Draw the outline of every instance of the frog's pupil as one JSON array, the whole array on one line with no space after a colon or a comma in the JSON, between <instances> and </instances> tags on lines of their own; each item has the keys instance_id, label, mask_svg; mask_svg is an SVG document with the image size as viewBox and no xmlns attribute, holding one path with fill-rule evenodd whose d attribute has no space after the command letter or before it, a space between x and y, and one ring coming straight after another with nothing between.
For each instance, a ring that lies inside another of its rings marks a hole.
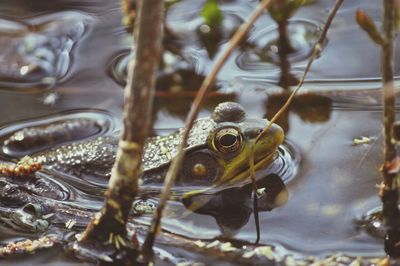
<instances>
[{"instance_id":1,"label":"frog's pupil","mask_svg":"<svg viewBox=\"0 0 400 266\"><path fill-rule=\"evenodd\" d=\"M225 147L229 147L235 144L237 140L237 136L232 134L226 134L221 137L219 141L221 145Z\"/></svg>"}]
</instances>

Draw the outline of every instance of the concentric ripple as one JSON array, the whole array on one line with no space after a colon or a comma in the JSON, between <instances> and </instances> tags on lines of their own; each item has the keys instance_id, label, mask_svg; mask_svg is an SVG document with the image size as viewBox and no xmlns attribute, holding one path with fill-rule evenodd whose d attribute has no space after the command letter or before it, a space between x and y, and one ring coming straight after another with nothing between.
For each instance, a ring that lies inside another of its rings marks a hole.
<instances>
[{"instance_id":1,"label":"concentric ripple","mask_svg":"<svg viewBox=\"0 0 400 266\"><path fill-rule=\"evenodd\" d=\"M42 87L50 87L56 84L62 78L66 75L71 65L71 52L74 46L84 33L88 24L94 20L87 15L77 12L59 12L30 19L22 22L0 19L0 47L2 51L0 54L0 85L3 89L18 88L26 88L35 86Z\"/></svg>"},{"instance_id":2,"label":"concentric ripple","mask_svg":"<svg viewBox=\"0 0 400 266\"><path fill-rule=\"evenodd\" d=\"M244 47L241 53L236 59L236 63L239 68L245 71L253 71L278 70L277 67L280 63L277 44L278 34L276 26L266 28L252 35L248 41L248 45ZM297 19L295 20L290 20L288 27L288 34L291 44L294 49L294 52L288 54L287 57L290 63L304 63L308 58L311 55L313 47L317 41L320 29L319 25L313 21L301 19Z\"/></svg>"},{"instance_id":3,"label":"concentric ripple","mask_svg":"<svg viewBox=\"0 0 400 266\"><path fill-rule=\"evenodd\" d=\"M0 153L8 157L18 158L51 148L81 140L105 134L114 130L116 126L116 122L110 114L97 110L73 110L54 114L50 116L38 118L34 120L24 121L7 125L0 129L0 140L1 148Z\"/></svg>"},{"instance_id":4,"label":"concentric ripple","mask_svg":"<svg viewBox=\"0 0 400 266\"><path fill-rule=\"evenodd\" d=\"M119 84L121 85L125 85L126 83L127 73L127 69L130 57L130 52L129 50L126 50L122 51L111 60L111 63L108 69L108 72L113 79Z\"/></svg>"},{"instance_id":5,"label":"concentric ripple","mask_svg":"<svg viewBox=\"0 0 400 266\"><path fill-rule=\"evenodd\" d=\"M167 51L163 55L164 66L159 71L157 75L156 85L156 89L160 91L178 92L198 89L205 77L201 74L184 58ZM107 71L109 75L113 78L115 82L123 86L126 84L127 72L127 68L131 57L129 50L122 51L112 59Z\"/></svg>"}]
</instances>

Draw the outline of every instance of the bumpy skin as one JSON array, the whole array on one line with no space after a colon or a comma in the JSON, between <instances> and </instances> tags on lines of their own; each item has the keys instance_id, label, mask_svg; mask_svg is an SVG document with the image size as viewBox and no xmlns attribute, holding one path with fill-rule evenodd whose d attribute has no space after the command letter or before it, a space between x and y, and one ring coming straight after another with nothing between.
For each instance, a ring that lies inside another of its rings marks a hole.
<instances>
[{"instance_id":1,"label":"bumpy skin","mask_svg":"<svg viewBox=\"0 0 400 266\"><path fill-rule=\"evenodd\" d=\"M280 166L279 160L274 161L278 152L278 146L283 142L283 130L275 125L255 144L255 140L261 131L269 122L264 119L248 118L243 108L235 103L222 103L216 107L211 118L203 118L196 121L190 133L185 155L174 189L173 199L181 200L186 207L193 211L214 216L224 232L230 234L247 223L252 211L251 202L252 188L248 177L249 159L254 144L254 156L256 169L269 168L258 173L257 184L266 191L260 198L259 210L269 210L282 204L282 200L276 201L277 195L287 195L283 181L275 174L276 168ZM114 163L118 142L118 135L95 137L75 142L82 128L78 125L91 125L97 129L99 125L78 120L63 118L52 123L44 122L9 134L3 143L13 144L21 152L28 152L34 143L37 149L45 149L48 144L43 140L54 141L59 146L61 140L70 143L31 155L30 163L41 163L44 167L56 170L77 181L76 177L96 182L98 178L108 178ZM147 140L143 157L142 196L158 194L163 182L164 176L171 159L175 156L183 134L183 128L169 135L154 137ZM68 199L69 194L59 185L46 179L39 178L30 180L24 185L13 185L7 180L0 180L5 191L1 191L2 202L18 202L20 206L27 202L37 203L36 196L39 195L47 199L51 198L61 202ZM11 217L10 221L33 230L41 229L42 224L36 222L35 218L18 211L20 215ZM139 201L139 205L135 203L135 210L140 213L151 207L147 201ZM77 216L77 213L61 213L61 219L68 215ZM93 133L89 127L86 133ZM14 192L21 189L18 195ZM101 186L108 182L100 182ZM78 180L83 185L85 181ZM140 202L147 205L140 206ZM88 134L82 134L83 138Z\"/></svg>"},{"instance_id":2,"label":"bumpy skin","mask_svg":"<svg viewBox=\"0 0 400 266\"><path fill-rule=\"evenodd\" d=\"M107 137L101 137L91 140L65 145L58 148L37 154L32 157L33 161L41 163L50 169L54 169L67 174L79 177L82 177L86 175L96 175L102 177L110 177L111 168L115 159L116 152L118 145L118 138L115 136L109 136Z\"/></svg>"},{"instance_id":3,"label":"bumpy skin","mask_svg":"<svg viewBox=\"0 0 400 266\"><path fill-rule=\"evenodd\" d=\"M59 171L77 176L93 173L94 169L96 174L102 176L109 177L111 173L111 168L114 162L118 144L118 136L107 136L62 146L33 156L34 161L40 162L48 167ZM183 128L167 136L160 136L149 138L145 145L145 150L143 158L143 167L145 172L156 169L169 163L171 159L176 153L182 137ZM190 133L187 148L194 148L205 144L208 136L210 132L217 124L210 119L198 119Z\"/></svg>"},{"instance_id":4,"label":"bumpy skin","mask_svg":"<svg viewBox=\"0 0 400 266\"><path fill-rule=\"evenodd\" d=\"M267 125L268 121L264 119L247 118L244 109L236 103L227 102L217 106L211 118L203 118L196 121L191 131L181 172L178 178L178 184L188 185L219 186L226 184L230 186L244 180L244 172L248 169L248 163L251 152L250 147L254 142L259 132ZM72 175L80 177L91 176L109 177L115 158L118 142L118 136L105 136L62 146L48 151L33 155L34 161L40 162L47 167ZM149 138L146 144L143 159L144 174L141 179L145 185L161 184L166 167L175 155L182 138L183 128L169 135ZM283 142L283 131L279 126L273 125L269 131L255 145L255 162L263 161L263 167L272 162L276 155L278 146ZM234 128L241 136L239 148L231 152L220 152L215 144L217 132L224 128ZM196 176L193 171L194 167L201 173L205 173L204 176Z\"/></svg>"}]
</instances>

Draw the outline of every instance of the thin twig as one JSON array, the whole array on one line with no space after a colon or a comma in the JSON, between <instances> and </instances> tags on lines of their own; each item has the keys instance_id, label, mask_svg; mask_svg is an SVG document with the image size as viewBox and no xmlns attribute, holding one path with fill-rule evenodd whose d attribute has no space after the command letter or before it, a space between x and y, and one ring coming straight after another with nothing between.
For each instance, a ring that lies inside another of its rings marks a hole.
<instances>
[{"instance_id":1,"label":"thin twig","mask_svg":"<svg viewBox=\"0 0 400 266\"><path fill-rule=\"evenodd\" d=\"M260 237L261 233L259 220L258 209L258 199L257 190L258 192L257 184L255 178L252 178L253 197L253 210L254 218L256 229L256 239L255 244L258 244L260 240ZM253 166L254 164L254 156L251 156L252 159L253 157ZM254 168L253 170L249 170L253 173L254 173Z\"/></svg>"},{"instance_id":2,"label":"thin twig","mask_svg":"<svg viewBox=\"0 0 400 266\"><path fill-rule=\"evenodd\" d=\"M270 2L270 0L263 0L247 20L239 28L231 39L227 47L223 53L214 64L212 69L203 82L188 114L185 125L185 129L179 149L176 156L172 161L170 168L168 169L161 194L159 203L153 217L151 227L144 243L143 248L143 254L146 259L150 260L152 256L152 248L154 244L156 234L160 227L161 220L163 211L170 194L171 189L181 165L182 160L184 156L184 148L186 147L189 134L194 122L198 115L202 103L207 91L209 90L226 61L240 42L246 35L256 20L264 11Z\"/></svg>"},{"instance_id":3,"label":"thin twig","mask_svg":"<svg viewBox=\"0 0 400 266\"><path fill-rule=\"evenodd\" d=\"M337 0L331 11L324 26L323 30L315 46L314 47L313 52L309 59L301 79L295 90L293 91L285 103L279 111L274 115L269 124L258 137L257 140L267 131L269 130L272 125L279 117L288 108L292 101L294 97L302 86L309 71L315 59L320 54L323 43L326 37L327 32L330 27L331 23L335 16L339 8L344 0Z\"/></svg>"},{"instance_id":4,"label":"thin twig","mask_svg":"<svg viewBox=\"0 0 400 266\"><path fill-rule=\"evenodd\" d=\"M251 147L251 155L249 160L250 170L250 175L253 186L253 195L254 193L253 204L255 208L257 205L257 189L255 173L254 160L254 150L255 144L272 126L275 121L279 118L281 114L285 112L291 103L294 97L299 90L302 86L314 60L318 56L321 51L321 48L326 37L327 32L336 13L343 1L344 0L337 0L331 11L325 24L322 32L315 46L312 54L308 61L307 65L305 69L302 77L297 87L291 94L285 103L270 121L266 128L258 135L255 141ZM258 213L257 209L254 209L254 217L256 224L256 231L257 235L256 239L256 243L258 243L260 238L260 234L258 221L259 221Z\"/></svg>"}]
</instances>

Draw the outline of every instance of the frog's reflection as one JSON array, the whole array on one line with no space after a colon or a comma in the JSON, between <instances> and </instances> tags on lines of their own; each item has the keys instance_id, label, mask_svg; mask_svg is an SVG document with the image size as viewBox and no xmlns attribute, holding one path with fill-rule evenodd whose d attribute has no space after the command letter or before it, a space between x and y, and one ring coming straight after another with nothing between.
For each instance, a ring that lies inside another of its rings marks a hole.
<instances>
[{"instance_id":1,"label":"frog's reflection","mask_svg":"<svg viewBox=\"0 0 400 266\"><path fill-rule=\"evenodd\" d=\"M235 187L224 190L214 194L200 194L187 198L182 199L183 204L188 208L192 209L195 213L204 214L213 216L220 227L221 231L224 236L229 236L233 235L248 222L250 216L253 212L253 194L251 183L241 187ZM271 174L257 181L258 193L258 211L270 211L285 204L288 199L288 192L282 179L277 174Z\"/></svg>"},{"instance_id":2,"label":"frog's reflection","mask_svg":"<svg viewBox=\"0 0 400 266\"><path fill-rule=\"evenodd\" d=\"M282 113L275 123L281 126L286 134L289 130L289 116L290 112L296 113L304 122L315 123L323 123L329 121L331 112L332 100L327 97L309 93L311 94L304 94L296 96L290 106L286 111ZM266 102L266 112L265 117L270 120L279 110L283 106L287 100L290 94L286 92L284 93L269 96Z\"/></svg>"}]
</instances>

